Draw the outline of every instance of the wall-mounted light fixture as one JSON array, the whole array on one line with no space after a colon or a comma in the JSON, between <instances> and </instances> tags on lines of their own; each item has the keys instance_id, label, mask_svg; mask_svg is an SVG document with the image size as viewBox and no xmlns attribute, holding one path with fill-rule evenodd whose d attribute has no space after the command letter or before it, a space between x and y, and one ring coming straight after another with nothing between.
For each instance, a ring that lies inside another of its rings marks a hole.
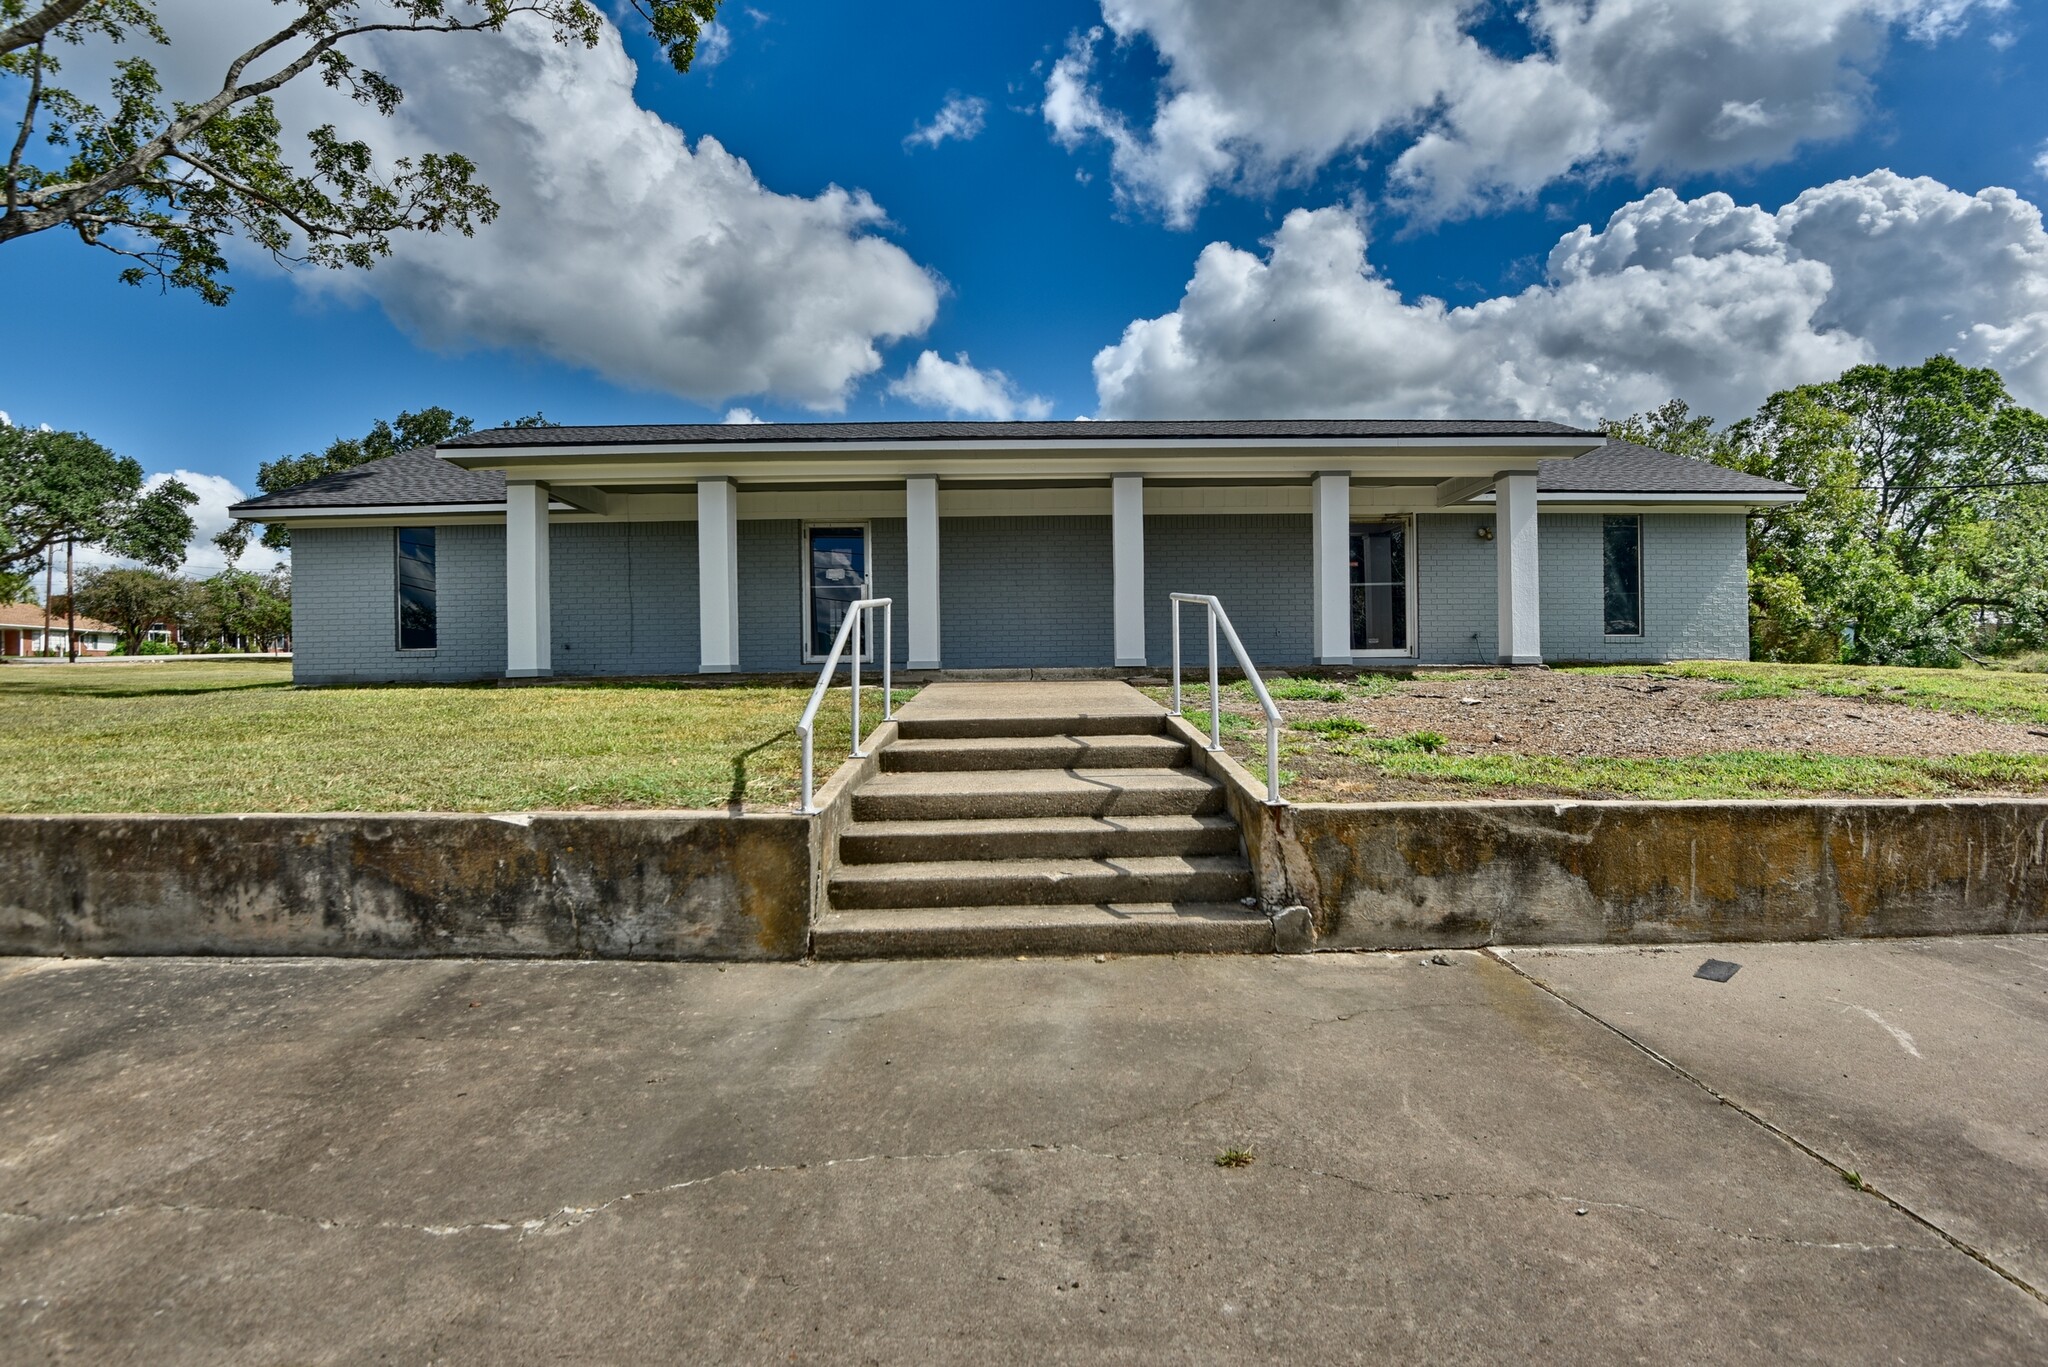
<instances>
[{"instance_id":1,"label":"wall-mounted light fixture","mask_svg":"<svg viewBox=\"0 0 2048 1367\"><path fill-rule=\"evenodd\" d=\"M1478 540L1489 542L1493 540L1495 535L1494 528L1489 524L1482 523L1475 529L1475 534Z\"/></svg>"}]
</instances>

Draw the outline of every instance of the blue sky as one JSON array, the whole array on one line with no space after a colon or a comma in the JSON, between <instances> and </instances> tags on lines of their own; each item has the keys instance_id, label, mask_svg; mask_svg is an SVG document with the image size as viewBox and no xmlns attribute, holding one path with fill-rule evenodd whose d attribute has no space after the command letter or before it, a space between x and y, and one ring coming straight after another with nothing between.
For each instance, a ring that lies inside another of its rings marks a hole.
<instances>
[{"instance_id":1,"label":"blue sky","mask_svg":"<svg viewBox=\"0 0 2048 1367\"><path fill-rule=\"evenodd\" d=\"M2048 190L2048 28L2024 7L1962 0L1815 0L1801 33L1767 33L1774 7L1731 0L1599 0L1576 30L1515 6L1414 0L1443 12L1435 35L1405 33L1394 0L1296 0L1272 5L1249 40L1221 0L869 7L767 0L751 11L729 3L714 63L678 77L629 29L637 76L619 95L695 141L707 133L750 167L755 184L704 191L701 158L652 196L622 189L649 160L643 145L524 163L484 98L438 90L441 57L402 75L409 97L399 125L364 128L381 145L472 149L508 206L494 242L385 264L363 283L239 262L226 309L117 283L114 263L56 234L7 246L0 264L11 308L0 404L16 421L87 430L155 471L205 472L250 491L260 460L321 446L402 408L443 403L487 425L538 409L562 423L716 420L736 406L765 418L1356 412L1588 418L1679 394L1732 419L1769 391L1865 358L1905 362L1942 349L2006 368L2023 399L2048 404L2048 246L2033 207ZM522 310L513 296L591 262L675 261L675 275L607 299L578 288ZM734 237L791 240L723 257L659 239L663 196ZM769 222L833 186L867 193L888 221ZM905 144L952 96L986 105L974 137ZM705 287L720 299L692 316L635 318L637 295ZM506 37L477 37L456 56L481 90L505 80ZM631 109L595 101L556 130L573 145L610 136ZM859 277L823 323L787 321L842 278ZM573 55L532 49L527 59L599 90ZM558 226L525 211L573 193L581 207ZM1620 212L1631 243L1677 232L1684 244L1621 252ZM975 366L911 376L925 351ZM642 195L618 227L603 212L608 195ZM876 236L898 250L855 261L847 244ZM1065 58L1067 114L1046 112ZM1702 90L1711 118L1670 115ZM1314 70L1329 50L1349 48L1356 63ZM1579 224L1594 236L1552 258ZM1104 375L1095 357L1128 339ZM1807 193L1812 212L1777 215Z\"/></svg>"}]
</instances>

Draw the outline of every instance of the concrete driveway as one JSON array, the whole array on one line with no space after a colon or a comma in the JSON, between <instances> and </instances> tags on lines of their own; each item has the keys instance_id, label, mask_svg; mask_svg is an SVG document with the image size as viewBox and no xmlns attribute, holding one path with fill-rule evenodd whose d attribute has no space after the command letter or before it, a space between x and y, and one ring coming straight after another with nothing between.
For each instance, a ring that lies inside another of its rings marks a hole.
<instances>
[{"instance_id":1,"label":"concrete driveway","mask_svg":"<svg viewBox=\"0 0 2048 1367\"><path fill-rule=\"evenodd\" d=\"M1231 1360L2037 1362L2047 1358L2048 939L1630 951L1419 954L760 966L155 960L0 962L0 1341L10 1362L1223 1361ZM1726 985L1690 976L1709 955L1743 964ZM1241 1169L1213 1162L1232 1147L1256 1155Z\"/></svg>"}]
</instances>

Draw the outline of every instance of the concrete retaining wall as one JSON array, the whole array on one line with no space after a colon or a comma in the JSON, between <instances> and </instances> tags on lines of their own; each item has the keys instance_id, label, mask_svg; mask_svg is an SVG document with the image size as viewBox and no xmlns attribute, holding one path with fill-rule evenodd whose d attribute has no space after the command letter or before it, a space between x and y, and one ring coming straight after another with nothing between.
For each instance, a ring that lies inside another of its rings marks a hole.
<instances>
[{"instance_id":1,"label":"concrete retaining wall","mask_svg":"<svg viewBox=\"0 0 2048 1367\"><path fill-rule=\"evenodd\" d=\"M1291 895L1311 907L1323 947L1350 948L1559 943L1785 940L2048 930L2048 800L1627 802L1314 805L1291 808L1282 817Z\"/></svg>"},{"instance_id":2,"label":"concrete retaining wall","mask_svg":"<svg viewBox=\"0 0 2048 1367\"><path fill-rule=\"evenodd\" d=\"M502 818L464 814L0 817L0 954L171 954L790 959L808 952L812 824L802 816L609 812Z\"/></svg>"}]
</instances>

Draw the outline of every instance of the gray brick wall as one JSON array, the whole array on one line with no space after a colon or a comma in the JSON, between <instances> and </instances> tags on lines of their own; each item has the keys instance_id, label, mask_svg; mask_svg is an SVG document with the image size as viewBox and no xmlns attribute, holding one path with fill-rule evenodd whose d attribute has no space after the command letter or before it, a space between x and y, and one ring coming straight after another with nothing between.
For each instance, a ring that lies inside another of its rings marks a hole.
<instances>
[{"instance_id":1,"label":"gray brick wall","mask_svg":"<svg viewBox=\"0 0 2048 1367\"><path fill-rule=\"evenodd\" d=\"M1545 514L1541 521L1543 638L1545 658L1558 661L1628 661L1694 658L1748 658L1745 518L1729 514L1647 514L1642 517L1644 635L1633 638L1607 638L1604 633L1603 517L1598 514Z\"/></svg>"},{"instance_id":2,"label":"gray brick wall","mask_svg":"<svg viewBox=\"0 0 2048 1367\"><path fill-rule=\"evenodd\" d=\"M628 523L561 523L551 528L550 557L552 668L558 676L694 674L698 667L700 645L696 524L688 522Z\"/></svg>"},{"instance_id":3,"label":"gray brick wall","mask_svg":"<svg viewBox=\"0 0 2048 1367\"><path fill-rule=\"evenodd\" d=\"M941 661L948 668L1107 666L1114 663L1111 519L1099 516L1030 516L940 519Z\"/></svg>"},{"instance_id":4,"label":"gray brick wall","mask_svg":"<svg viewBox=\"0 0 2048 1367\"><path fill-rule=\"evenodd\" d=\"M1422 663L1493 663L1497 656L1497 595L1496 564L1492 543L1477 539L1480 526L1493 527L1493 514L1481 514L1425 514L1415 518L1417 589L1417 655ZM1539 521L1539 541L1548 521Z\"/></svg>"},{"instance_id":5,"label":"gray brick wall","mask_svg":"<svg viewBox=\"0 0 2048 1367\"><path fill-rule=\"evenodd\" d=\"M502 527L438 526L436 538L438 648L430 652L400 652L396 643L396 530L392 528L300 528L293 531L294 682L301 684L458 681L501 676L506 662L504 544Z\"/></svg>"},{"instance_id":6,"label":"gray brick wall","mask_svg":"<svg viewBox=\"0 0 2048 1367\"><path fill-rule=\"evenodd\" d=\"M1147 516L1145 527L1146 597L1146 651L1148 663L1162 668L1170 663L1170 623L1167 595L1173 592L1213 594L1220 599L1256 664L1299 665L1313 660L1312 523L1308 515L1270 514ZM1198 606L1182 608L1183 664L1207 664L1206 616ZM1227 644L1218 640L1224 664L1232 663Z\"/></svg>"},{"instance_id":7,"label":"gray brick wall","mask_svg":"<svg viewBox=\"0 0 2048 1367\"><path fill-rule=\"evenodd\" d=\"M1543 513L1539 523L1543 651L1550 661L1648 661L1689 658L1748 658L1745 519L1739 514L1644 514L1644 636L1608 639L1604 634L1601 514ZM1476 539L1475 528L1492 523L1491 513L1418 516L1418 570L1420 594L1420 659L1426 663L1492 663L1498 650L1494 543Z\"/></svg>"}]
</instances>

